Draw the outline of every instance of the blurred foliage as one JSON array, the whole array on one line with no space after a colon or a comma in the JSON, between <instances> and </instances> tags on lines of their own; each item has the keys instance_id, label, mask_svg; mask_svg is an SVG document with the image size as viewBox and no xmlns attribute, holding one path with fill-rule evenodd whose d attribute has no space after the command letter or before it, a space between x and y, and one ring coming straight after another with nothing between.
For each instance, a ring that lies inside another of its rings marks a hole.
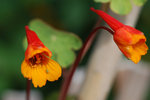
<instances>
[{"instance_id":1,"label":"blurred foliage","mask_svg":"<svg viewBox=\"0 0 150 100\"><path fill-rule=\"evenodd\" d=\"M148 13L150 9L150 1L148 0L148 1L144 6L139 17L139 22L138 20L136 28L142 31L145 35L147 39L147 42L146 42L149 48L150 48L150 27L149 29L150 24L150 20L149 19L150 13ZM147 54L144 56L142 56L142 60L149 62L150 62L150 49L149 49Z\"/></svg>"},{"instance_id":2,"label":"blurred foliage","mask_svg":"<svg viewBox=\"0 0 150 100\"><path fill-rule=\"evenodd\" d=\"M125 15L129 14L129 13L132 9L132 3L138 6L143 6L144 4L147 0L94 0L95 2L100 3L106 3L110 2L110 6L111 10L118 14L123 15Z\"/></svg>"},{"instance_id":3,"label":"blurred foliage","mask_svg":"<svg viewBox=\"0 0 150 100\"><path fill-rule=\"evenodd\" d=\"M44 44L45 46L49 48L52 53L52 59L56 60L63 68L69 67L69 65L71 65L75 59L75 54L73 50L77 50L81 48L82 44L82 43L79 37L78 37L74 34L70 32L60 30L56 29L40 20L41 19L34 19L36 20L32 20L29 25L30 29L36 32L40 39ZM25 36L25 38L24 47L27 48L27 40Z\"/></svg>"},{"instance_id":4,"label":"blurred foliage","mask_svg":"<svg viewBox=\"0 0 150 100\"><path fill-rule=\"evenodd\" d=\"M54 92L48 95L48 97L46 97L46 100L58 100L59 95L59 91L54 91ZM76 100L74 96L67 96L66 100Z\"/></svg>"},{"instance_id":5,"label":"blurred foliage","mask_svg":"<svg viewBox=\"0 0 150 100\"><path fill-rule=\"evenodd\" d=\"M125 15L129 13L132 9L132 4L131 6L130 0L112 0L110 4L110 6L111 10L118 14L123 15Z\"/></svg>"},{"instance_id":6,"label":"blurred foliage","mask_svg":"<svg viewBox=\"0 0 150 100\"><path fill-rule=\"evenodd\" d=\"M110 2L110 0L94 0L95 2L106 3Z\"/></svg>"},{"instance_id":7,"label":"blurred foliage","mask_svg":"<svg viewBox=\"0 0 150 100\"><path fill-rule=\"evenodd\" d=\"M133 0L133 3L138 6L143 6L147 0Z\"/></svg>"}]
</instances>

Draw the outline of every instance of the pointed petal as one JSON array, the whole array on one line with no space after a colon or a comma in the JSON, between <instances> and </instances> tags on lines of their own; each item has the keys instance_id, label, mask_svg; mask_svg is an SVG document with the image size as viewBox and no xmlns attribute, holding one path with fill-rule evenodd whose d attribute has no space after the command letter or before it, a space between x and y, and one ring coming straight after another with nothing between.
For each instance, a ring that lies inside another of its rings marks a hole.
<instances>
[{"instance_id":1,"label":"pointed petal","mask_svg":"<svg viewBox=\"0 0 150 100\"><path fill-rule=\"evenodd\" d=\"M124 26L122 23L117 20L106 13L100 10L97 10L93 8L91 8L91 10L99 15L111 28L115 31Z\"/></svg>"},{"instance_id":2,"label":"pointed petal","mask_svg":"<svg viewBox=\"0 0 150 100\"><path fill-rule=\"evenodd\" d=\"M43 44L40 39L39 39L37 35L34 31L30 30L28 26L25 26L27 39L29 45L30 44L36 43L37 45L37 43L43 45Z\"/></svg>"}]
</instances>

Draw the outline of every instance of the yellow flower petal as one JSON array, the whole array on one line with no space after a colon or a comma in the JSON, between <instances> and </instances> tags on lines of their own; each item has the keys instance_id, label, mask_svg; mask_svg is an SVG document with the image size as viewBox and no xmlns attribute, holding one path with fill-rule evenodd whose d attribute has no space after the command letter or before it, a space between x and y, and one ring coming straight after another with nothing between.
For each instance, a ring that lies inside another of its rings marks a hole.
<instances>
[{"instance_id":1,"label":"yellow flower petal","mask_svg":"<svg viewBox=\"0 0 150 100\"><path fill-rule=\"evenodd\" d=\"M142 40L144 43L146 40L146 36L145 38L144 34L139 34L141 35L138 34L134 35L136 34L132 35L132 44L136 44Z\"/></svg>"},{"instance_id":2,"label":"yellow flower petal","mask_svg":"<svg viewBox=\"0 0 150 100\"><path fill-rule=\"evenodd\" d=\"M32 70L32 82L34 86L35 87L39 87L37 86L41 87L45 85L46 83L46 69L44 65L43 66L39 65L35 65L34 69L33 67Z\"/></svg>"},{"instance_id":3,"label":"yellow flower petal","mask_svg":"<svg viewBox=\"0 0 150 100\"><path fill-rule=\"evenodd\" d=\"M140 43L135 44L137 45L133 45L133 49L139 53L139 54L144 55L147 53L148 48L146 44L144 43L140 44Z\"/></svg>"},{"instance_id":4,"label":"yellow flower petal","mask_svg":"<svg viewBox=\"0 0 150 100\"><path fill-rule=\"evenodd\" d=\"M136 52L132 52L130 59L136 64L141 60L141 55L139 55L139 53L135 51Z\"/></svg>"},{"instance_id":5,"label":"yellow flower petal","mask_svg":"<svg viewBox=\"0 0 150 100\"><path fill-rule=\"evenodd\" d=\"M58 79L61 75L62 71L60 65L56 62L54 60L50 59L50 62L49 60L47 67L46 65L47 70L46 68L47 74L47 80L52 81L58 80Z\"/></svg>"},{"instance_id":6,"label":"yellow flower petal","mask_svg":"<svg viewBox=\"0 0 150 100\"><path fill-rule=\"evenodd\" d=\"M21 71L24 77L30 79L32 78L32 69L30 65L24 60L22 63L21 67Z\"/></svg>"},{"instance_id":7,"label":"yellow flower petal","mask_svg":"<svg viewBox=\"0 0 150 100\"><path fill-rule=\"evenodd\" d=\"M133 46L133 51L131 53L131 58L130 59L136 64L141 60L141 56L146 54L148 49L147 45L145 43L139 44L137 42L137 44Z\"/></svg>"}]
</instances>

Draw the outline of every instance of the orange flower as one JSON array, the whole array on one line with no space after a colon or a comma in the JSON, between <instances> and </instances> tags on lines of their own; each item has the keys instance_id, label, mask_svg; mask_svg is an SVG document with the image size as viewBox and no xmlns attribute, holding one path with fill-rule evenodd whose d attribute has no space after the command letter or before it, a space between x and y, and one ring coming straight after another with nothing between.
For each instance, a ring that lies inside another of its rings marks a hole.
<instances>
[{"instance_id":1,"label":"orange flower","mask_svg":"<svg viewBox=\"0 0 150 100\"><path fill-rule=\"evenodd\" d=\"M106 13L100 10L96 10L93 8L91 8L91 10L98 14L112 29L114 31L113 38L114 36L114 40L119 48L125 56L131 60L135 63L138 63L140 60L142 55L145 55L147 52L148 48L145 42L146 42L146 38L142 32L134 28L123 24Z\"/></svg>"},{"instance_id":2,"label":"orange flower","mask_svg":"<svg viewBox=\"0 0 150 100\"><path fill-rule=\"evenodd\" d=\"M62 72L61 69L60 65L58 63L51 59L52 54L50 50L45 46L44 45L40 40L34 31L30 30L28 26L26 26L25 29L26 29L26 33L28 44L27 50L26 50L25 54L25 58L23 62L22 63L21 67L21 71L24 77L29 79L31 80L32 78L32 82L35 88L36 87L41 87L45 85L47 80L49 81L53 81L58 80L58 79L61 75Z\"/></svg>"}]
</instances>

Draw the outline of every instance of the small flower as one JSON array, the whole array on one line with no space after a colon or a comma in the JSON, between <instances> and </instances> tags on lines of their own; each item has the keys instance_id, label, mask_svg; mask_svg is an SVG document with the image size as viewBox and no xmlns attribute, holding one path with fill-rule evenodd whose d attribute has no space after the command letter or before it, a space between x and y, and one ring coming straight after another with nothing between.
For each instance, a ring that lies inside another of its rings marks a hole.
<instances>
[{"instance_id":1,"label":"small flower","mask_svg":"<svg viewBox=\"0 0 150 100\"><path fill-rule=\"evenodd\" d=\"M58 80L58 79L61 75L62 71L60 65L58 63L51 59L52 54L50 50L45 46L44 45L40 40L34 31L30 30L28 26L26 26L25 29L26 29L26 33L28 44L28 45L27 49L25 53L25 58L23 62L22 63L21 67L21 71L24 77L29 79L30 81L32 78L32 82L35 88L36 87L41 87L45 85L47 80L49 81L53 81Z\"/></svg>"},{"instance_id":2,"label":"small flower","mask_svg":"<svg viewBox=\"0 0 150 100\"><path fill-rule=\"evenodd\" d=\"M146 38L142 32L134 28L123 24L106 13L100 10L96 10L93 8L91 8L91 10L98 14L112 29L114 32L113 37L115 42L124 55L135 63L138 63L140 60L142 55L145 55L147 52L148 48L145 42L146 42Z\"/></svg>"}]
</instances>

